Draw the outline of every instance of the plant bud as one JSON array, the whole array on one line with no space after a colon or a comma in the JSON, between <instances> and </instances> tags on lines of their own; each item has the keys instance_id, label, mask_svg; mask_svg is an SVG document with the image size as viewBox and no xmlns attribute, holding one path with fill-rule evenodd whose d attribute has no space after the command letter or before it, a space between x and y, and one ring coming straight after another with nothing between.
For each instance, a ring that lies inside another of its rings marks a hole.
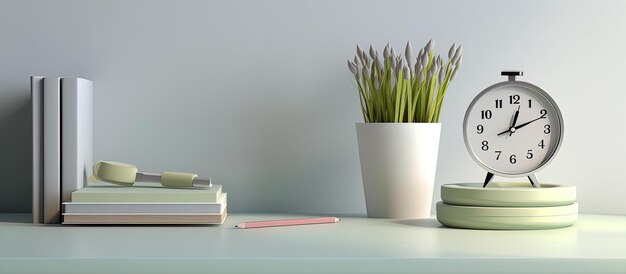
<instances>
[{"instance_id":1,"label":"plant bud","mask_svg":"<svg viewBox=\"0 0 626 274\"><path fill-rule=\"evenodd\" d=\"M421 64L425 66L428 65L428 55L426 52L422 57Z\"/></svg>"},{"instance_id":2,"label":"plant bud","mask_svg":"<svg viewBox=\"0 0 626 274\"><path fill-rule=\"evenodd\" d=\"M444 71L443 69L439 69L439 83L443 83L444 79Z\"/></svg>"},{"instance_id":3,"label":"plant bud","mask_svg":"<svg viewBox=\"0 0 626 274\"><path fill-rule=\"evenodd\" d=\"M448 59L452 59L452 57L453 57L456 50L456 43L453 43L453 44L449 50L448 55Z\"/></svg>"},{"instance_id":4,"label":"plant bud","mask_svg":"<svg viewBox=\"0 0 626 274\"><path fill-rule=\"evenodd\" d=\"M372 47L374 46L370 45L369 52L371 58L374 59L376 55L376 50Z\"/></svg>"},{"instance_id":5,"label":"plant bud","mask_svg":"<svg viewBox=\"0 0 626 274\"><path fill-rule=\"evenodd\" d=\"M461 56L462 54L462 45L460 45L456 50L454 56L452 58L452 63L456 63Z\"/></svg>"},{"instance_id":6,"label":"plant bud","mask_svg":"<svg viewBox=\"0 0 626 274\"><path fill-rule=\"evenodd\" d=\"M352 73L356 75L356 66L349 60L347 60L347 62L349 69Z\"/></svg>"},{"instance_id":7,"label":"plant bud","mask_svg":"<svg viewBox=\"0 0 626 274\"><path fill-rule=\"evenodd\" d=\"M436 69L432 69L432 67L428 72L427 78L429 81L432 77L435 70Z\"/></svg>"},{"instance_id":8,"label":"plant bud","mask_svg":"<svg viewBox=\"0 0 626 274\"><path fill-rule=\"evenodd\" d=\"M359 58L363 59L363 51L361 47L357 44L357 56L359 56Z\"/></svg>"},{"instance_id":9,"label":"plant bud","mask_svg":"<svg viewBox=\"0 0 626 274\"><path fill-rule=\"evenodd\" d=\"M376 56L376 60L378 69L382 71L383 69L384 71L384 63L382 58L379 58L378 53Z\"/></svg>"},{"instance_id":10,"label":"plant bud","mask_svg":"<svg viewBox=\"0 0 626 274\"><path fill-rule=\"evenodd\" d=\"M431 38L425 47L425 52L432 52L434 49L435 45L434 38Z\"/></svg>"},{"instance_id":11,"label":"plant bud","mask_svg":"<svg viewBox=\"0 0 626 274\"><path fill-rule=\"evenodd\" d=\"M457 71L458 71L459 67L457 66L455 66L453 71L451 75L451 79L450 77L451 80L454 79L455 76Z\"/></svg>"},{"instance_id":12,"label":"plant bud","mask_svg":"<svg viewBox=\"0 0 626 274\"><path fill-rule=\"evenodd\" d=\"M402 69L403 68L403 64L401 60L396 60L396 66L395 70L399 73Z\"/></svg>"},{"instance_id":13,"label":"plant bud","mask_svg":"<svg viewBox=\"0 0 626 274\"><path fill-rule=\"evenodd\" d=\"M390 54L390 45L388 42L384 49L383 54L383 55L385 59L385 60L389 58Z\"/></svg>"},{"instance_id":14,"label":"plant bud","mask_svg":"<svg viewBox=\"0 0 626 274\"><path fill-rule=\"evenodd\" d=\"M410 43L410 41L408 41L405 48L405 58L410 62L412 62L413 56L413 51L412 47Z\"/></svg>"}]
</instances>

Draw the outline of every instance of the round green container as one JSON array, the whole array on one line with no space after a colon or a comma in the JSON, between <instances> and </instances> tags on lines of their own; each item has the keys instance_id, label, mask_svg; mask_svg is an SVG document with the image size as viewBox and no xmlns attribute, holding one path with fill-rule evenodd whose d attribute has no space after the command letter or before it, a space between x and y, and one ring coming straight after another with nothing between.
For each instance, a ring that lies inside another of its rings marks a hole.
<instances>
[{"instance_id":1,"label":"round green container","mask_svg":"<svg viewBox=\"0 0 626 274\"><path fill-rule=\"evenodd\" d=\"M545 207L482 207L450 205L442 202L438 202L436 208L438 221L446 226L458 228L477 229L506 230L519 230L542 229L561 228L571 226L576 222L578 214L578 203L563 206Z\"/></svg>"},{"instance_id":2,"label":"round green container","mask_svg":"<svg viewBox=\"0 0 626 274\"><path fill-rule=\"evenodd\" d=\"M482 187L482 183L462 183L441 185L441 195L442 199L446 204L455 205L472 206L495 207L536 207L559 206L570 205L576 202L576 187L553 184L542 184L540 188L533 188L529 183L515 182L492 182L485 188Z\"/></svg>"}]
</instances>

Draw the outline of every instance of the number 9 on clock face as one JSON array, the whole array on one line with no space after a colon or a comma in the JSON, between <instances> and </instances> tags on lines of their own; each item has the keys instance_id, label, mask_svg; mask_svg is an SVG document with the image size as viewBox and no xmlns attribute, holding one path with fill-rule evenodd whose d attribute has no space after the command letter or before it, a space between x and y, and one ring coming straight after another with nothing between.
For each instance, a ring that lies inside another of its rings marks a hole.
<instances>
[{"instance_id":1,"label":"number 9 on clock face","mask_svg":"<svg viewBox=\"0 0 626 274\"><path fill-rule=\"evenodd\" d=\"M547 93L538 87L526 82L516 81L506 81L494 85L481 92L471 103L466 113L464 121L464 137L467 148L470 154L475 161L489 172L503 176L522 176L536 172L546 165L555 155L562 141L563 127L563 120L557 105Z\"/></svg>"}]
</instances>

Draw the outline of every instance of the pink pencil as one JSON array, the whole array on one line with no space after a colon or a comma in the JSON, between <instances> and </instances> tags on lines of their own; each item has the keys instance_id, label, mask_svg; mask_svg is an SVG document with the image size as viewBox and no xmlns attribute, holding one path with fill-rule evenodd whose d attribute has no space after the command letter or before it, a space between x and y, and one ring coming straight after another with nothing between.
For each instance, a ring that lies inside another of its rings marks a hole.
<instances>
[{"instance_id":1,"label":"pink pencil","mask_svg":"<svg viewBox=\"0 0 626 274\"><path fill-rule=\"evenodd\" d=\"M320 217L316 218L295 219L285 220L274 220L262 221L248 222L240 223L234 227L246 229L253 228L275 227L282 226L305 225L314 224L335 223L340 221L340 219L336 217Z\"/></svg>"}]
</instances>

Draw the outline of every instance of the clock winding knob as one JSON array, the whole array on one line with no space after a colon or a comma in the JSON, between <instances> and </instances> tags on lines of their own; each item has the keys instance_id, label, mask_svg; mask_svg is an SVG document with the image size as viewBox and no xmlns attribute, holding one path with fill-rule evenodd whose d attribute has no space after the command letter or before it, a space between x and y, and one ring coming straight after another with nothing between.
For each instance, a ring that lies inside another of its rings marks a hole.
<instances>
[{"instance_id":1,"label":"clock winding knob","mask_svg":"<svg viewBox=\"0 0 626 274\"><path fill-rule=\"evenodd\" d=\"M502 71L501 74L503 76L508 76L508 80L511 81L515 81L515 77L518 76L523 76L523 71Z\"/></svg>"}]
</instances>

